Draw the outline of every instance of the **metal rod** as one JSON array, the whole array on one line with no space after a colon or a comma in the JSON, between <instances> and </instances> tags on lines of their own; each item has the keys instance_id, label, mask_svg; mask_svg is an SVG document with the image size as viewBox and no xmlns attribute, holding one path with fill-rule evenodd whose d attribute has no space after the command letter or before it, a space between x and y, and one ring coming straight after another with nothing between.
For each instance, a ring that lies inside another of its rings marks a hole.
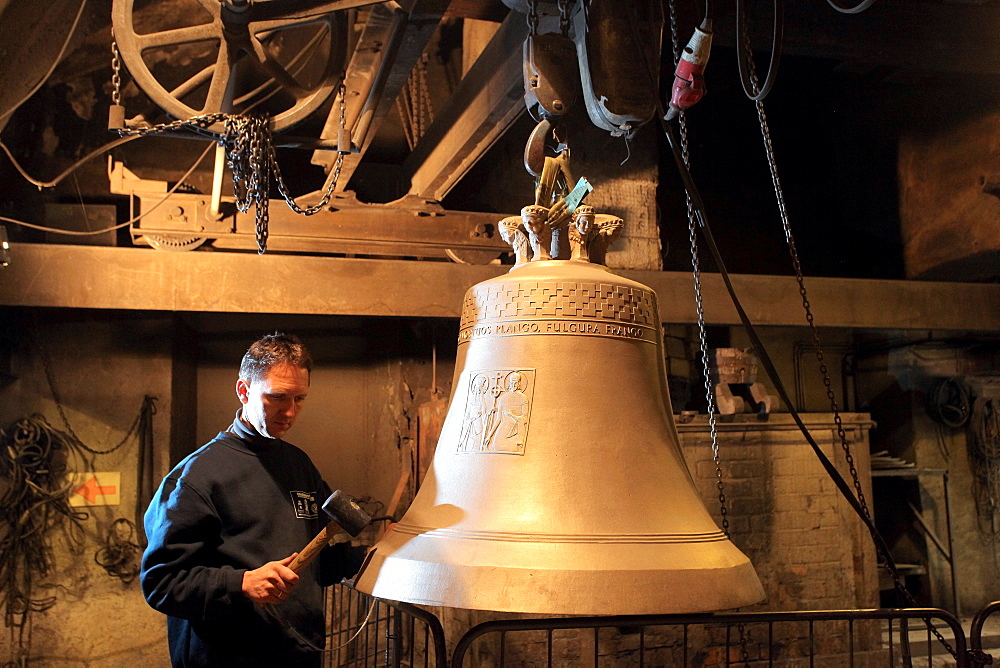
<instances>
[{"instance_id":1,"label":"metal rod","mask_svg":"<svg viewBox=\"0 0 1000 668\"><path fill-rule=\"evenodd\" d=\"M918 509L910 502L908 504L914 516L921 528L930 539L934 545L948 562L952 565L952 553L947 549L936 535L932 528L928 525L919 509Z\"/></svg>"},{"instance_id":2,"label":"metal rod","mask_svg":"<svg viewBox=\"0 0 1000 668\"><path fill-rule=\"evenodd\" d=\"M949 474L946 469L942 474L943 480L943 492L945 508L946 532L947 536L948 550L952 557L950 561L951 571L951 581L953 601L953 611L956 617L961 618L960 599L957 578L957 569L955 564L950 504L949 479Z\"/></svg>"}]
</instances>

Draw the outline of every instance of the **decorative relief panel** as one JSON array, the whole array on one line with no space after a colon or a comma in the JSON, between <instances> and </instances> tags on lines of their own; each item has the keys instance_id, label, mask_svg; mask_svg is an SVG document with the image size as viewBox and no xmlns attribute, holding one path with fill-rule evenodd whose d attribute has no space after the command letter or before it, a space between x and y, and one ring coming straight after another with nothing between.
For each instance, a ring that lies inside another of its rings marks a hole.
<instances>
[{"instance_id":1,"label":"decorative relief panel","mask_svg":"<svg viewBox=\"0 0 1000 668\"><path fill-rule=\"evenodd\" d=\"M489 453L524 454L531 408L535 373L535 369L493 369L470 372L466 376L468 390L462 425L457 448L457 453Z\"/></svg>"}]
</instances>

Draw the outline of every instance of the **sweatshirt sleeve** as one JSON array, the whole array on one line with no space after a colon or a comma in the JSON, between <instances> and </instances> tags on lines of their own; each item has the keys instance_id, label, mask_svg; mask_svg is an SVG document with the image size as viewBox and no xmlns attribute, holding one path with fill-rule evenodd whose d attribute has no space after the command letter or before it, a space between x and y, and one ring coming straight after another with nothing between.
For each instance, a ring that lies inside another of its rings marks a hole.
<instances>
[{"instance_id":1,"label":"sweatshirt sleeve","mask_svg":"<svg viewBox=\"0 0 1000 668\"><path fill-rule=\"evenodd\" d=\"M221 535L221 523L211 503L194 488L175 477L167 477L164 481L147 510L144 521L148 544L143 556L140 574L141 587L148 604L159 612L175 617L196 621L224 616L233 606L247 601L242 594L242 579L246 570L212 563L208 555L212 546L216 545Z\"/></svg>"}]
</instances>

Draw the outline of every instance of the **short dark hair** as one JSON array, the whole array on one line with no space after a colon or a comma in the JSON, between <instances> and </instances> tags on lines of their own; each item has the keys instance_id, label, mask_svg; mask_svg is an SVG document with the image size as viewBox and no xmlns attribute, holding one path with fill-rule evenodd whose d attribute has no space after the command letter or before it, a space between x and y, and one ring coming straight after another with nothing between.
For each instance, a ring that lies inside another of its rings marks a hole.
<instances>
[{"instance_id":1,"label":"short dark hair","mask_svg":"<svg viewBox=\"0 0 1000 668\"><path fill-rule=\"evenodd\" d=\"M276 332L262 337L252 344L243 357L240 368L240 378L250 382L261 380L272 367L282 364L290 364L304 368L311 373L313 362L311 355L298 337L292 334Z\"/></svg>"}]
</instances>

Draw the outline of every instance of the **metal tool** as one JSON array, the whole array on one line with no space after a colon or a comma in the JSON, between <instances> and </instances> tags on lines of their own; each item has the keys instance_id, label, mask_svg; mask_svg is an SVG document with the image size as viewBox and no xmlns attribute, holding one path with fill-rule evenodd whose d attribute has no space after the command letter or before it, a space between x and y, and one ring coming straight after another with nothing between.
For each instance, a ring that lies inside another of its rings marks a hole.
<instances>
[{"instance_id":1,"label":"metal tool","mask_svg":"<svg viewBox=\"0 0 1000 668\"><path fill-rule=\"evenodd\" d=\"M303 570L330 542L336 534L345 532L356 537L371 521L370 516L347 494L337 490L332 493L322 506L323 511L332 518L325 528L316 535L311 542L303 548L289 566L291 570L297 573Z\"/></svg>"}]
</instances>

